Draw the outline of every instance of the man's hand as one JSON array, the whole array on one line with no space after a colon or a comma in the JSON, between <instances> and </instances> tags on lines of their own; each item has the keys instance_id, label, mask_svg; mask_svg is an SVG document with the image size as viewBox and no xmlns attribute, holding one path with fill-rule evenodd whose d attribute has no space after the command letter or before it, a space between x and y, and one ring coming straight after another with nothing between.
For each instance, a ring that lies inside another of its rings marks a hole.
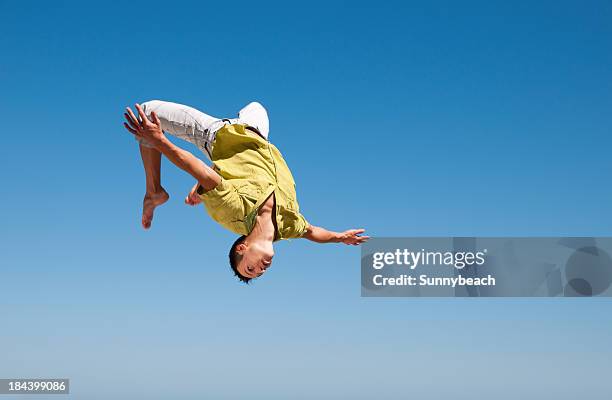
<instances>
[{"instance_id":1,"label":"man's hand","mask_svg":"<svg viewBox=\"0 0 612 400\"><path fill-rule=\"evenodd\" d=\"M365 242L369 239L369 236L360 236L360 234L364 233L366 229L352 229L339 233L339 241L345 244L350 245L359 245Z\"/></svg>"},{"instance_id":2,"label":"man's hand","mask_svg":"<svg viewBox=\"0 0 612 400\"><path fill-rule=\"evenodd\" d=\"M157 147L164 137L161 127L161 123L155 112L151 112L151 119L150 121L139 104L135 104L135 108L138 110L139 118L137 118L128 106L124 115L127 122L123 122L126 129L137 137L144 140L152 145Z\"/></svg>"},{"instance_id":3,"label":"man's hand","mask_svg":"<svg viewBox=\"0 0 612 400\"><path fill-rule=\"evenodd\" d=\"M369 236L361 236L361 234L365 232L365 229L353 229L342 232L336 232L327 230L327 229L311 225L309 225L306 232L303 237L309 240L319 243L344 243L348 245L359 245L365 242L369 239Z\"/></svg>"},{"instance_id":4,"label":"man's hand","mask_svg":"<svg viewBox=\"0 0 612 400\"><path fill-rule=\"evenodd\" d=\"M197 205L201 203L201 199L198 194L197 191L201 183L197 182L192 188L188 195L186 197L184 201L187 205L193 206Z\"/></svg>"}]
</instances>

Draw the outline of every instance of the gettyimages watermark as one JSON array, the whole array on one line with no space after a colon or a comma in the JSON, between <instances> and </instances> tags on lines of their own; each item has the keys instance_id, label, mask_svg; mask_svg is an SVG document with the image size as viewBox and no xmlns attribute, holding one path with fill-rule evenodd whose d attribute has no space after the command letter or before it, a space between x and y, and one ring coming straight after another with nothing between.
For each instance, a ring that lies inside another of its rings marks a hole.
<instances>
[{"instance_id":1,"label":"gettyimages watermark","mask_svg":"<svg viewBox=\"0 0 612 400\"><path fill-rule=\"evenodd\" d=\"M532 237L502 238L450 237L444 238L419 237L413 238L372 238L361 247L361 293L363 297L575 297L612 296L612 238L580 237Z\"/></svg>"}]
</instances>

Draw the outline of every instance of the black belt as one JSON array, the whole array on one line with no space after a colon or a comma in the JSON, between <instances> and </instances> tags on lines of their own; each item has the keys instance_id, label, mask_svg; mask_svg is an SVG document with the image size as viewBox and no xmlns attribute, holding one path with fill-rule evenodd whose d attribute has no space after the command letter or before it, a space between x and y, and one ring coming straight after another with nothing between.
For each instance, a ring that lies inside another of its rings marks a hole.
<instances>
[{"instance_id":1,"label":"black belt","mask_svg":"<svg viewBox=\"0 0 612 400\"><path fill-rule=\"evenodd\" d=\"M260 136L265 139L266 139L257 128L249 125L246 125L246 128L252 131ZM226 118L221 120L228 123L231 123L231 120Z\"/></svg>"}]
</instances>

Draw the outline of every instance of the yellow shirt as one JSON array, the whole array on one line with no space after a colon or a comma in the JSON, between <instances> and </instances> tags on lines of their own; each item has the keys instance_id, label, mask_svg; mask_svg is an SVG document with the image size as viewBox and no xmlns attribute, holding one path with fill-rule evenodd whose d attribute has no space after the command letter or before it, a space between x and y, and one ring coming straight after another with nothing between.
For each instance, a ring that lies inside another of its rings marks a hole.
<instances>
[{"instance_id":1,"label":"yellow shirt","mask_svg":"<svg viewBox=\"0 0 612 400\"><path fill-rule=\"evenodd\" d=\"M293 177L279 150L269 142L240 124L226 125L217 132L211 158L214 164L214 168L223 179L216 188L206 192L200 187L198 192L210 216L225 228L240 235L248 235L253 228L259 208L273 192L275 196L275 213L277 230L275 240L302 237L307 230L308 224L304 217L300 214Z\"/></svg>"}]
</instances>

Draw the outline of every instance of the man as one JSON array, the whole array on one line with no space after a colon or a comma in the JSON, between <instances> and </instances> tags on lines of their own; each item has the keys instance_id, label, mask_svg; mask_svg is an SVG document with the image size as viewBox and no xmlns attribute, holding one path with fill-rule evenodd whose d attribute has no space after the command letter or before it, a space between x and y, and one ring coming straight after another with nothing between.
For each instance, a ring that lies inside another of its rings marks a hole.
<instances>
[{"instance_id":1,"label":"man","mask_svg":"<svg viewBox=\"0 0 612 400\"><path fill-rule=\"evenodd\" d=\"M300 212L296 196L295 183L288 167L278 149L268 141L269 124L266 110L258 103L251 103L241 110L237 119L221 119L210 116L190 107L179 104L155 100L135 105L138 118L128 106L125 115L126 121L123 125L138 139L146 177L146 193L143 201L142 224L145 229L150 228L155 208L166 202L169 196L161 184L161 154L165 155L174 164L194 177L197 181L185 200L185 204L194 205L202 202L213 219L228 230L240 235L230 249L229 258L232 269L241 281L247 282L262 275L270 266L274 255L273 241L302 237L318 243L341 242L350 245L358 245L368 240L369 236L361 236L365 229L353 229L342 232L334 232L309 224ZM176 146L167 139L164 133L168 133L197 145L214 163L211 168L192 154Z\"/></svg>"}]
</instances>

